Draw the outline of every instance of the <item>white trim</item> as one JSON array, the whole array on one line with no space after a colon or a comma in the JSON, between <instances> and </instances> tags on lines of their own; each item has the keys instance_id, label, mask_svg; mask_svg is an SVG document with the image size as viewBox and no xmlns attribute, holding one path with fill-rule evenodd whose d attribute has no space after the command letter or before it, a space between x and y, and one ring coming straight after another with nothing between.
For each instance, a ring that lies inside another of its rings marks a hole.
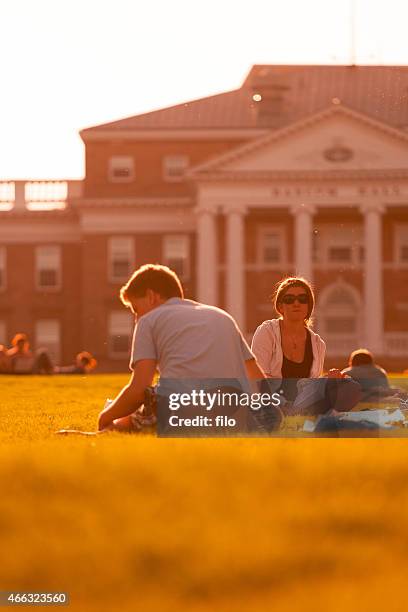
<instances>
[{"instance_id":1,"label":"white trim","mask_svg":"<svg viewBox=\"0 0 408 612\"><path fill-rule=\"evenodd\" d=\"M196 225L196 218L193 212L177 209L170 210L138 211L121 210L115 211L111 208L109 212L96 210L88 211L81 213L79 233L113 234L126 233L132 232L132 234L151 233L187 232L191 232L195 231Z\"/></svg>"},{"instance_id":2,"label":"white trim","mask_svg":"<svg viewBox=\"0 0 408 612\"><path fill-rule=\"evenodd\" d=\"M75 201L75 208L81 209L86 208L107 208L112 209L112 207L118 208L123 207L129 207L142 209L145 208L150 210L153 208L164 207L168 208L173 207L179 207L192 208L195 202L194 202L193 198L185 197L176 198L172 197L164 198L166 197L136 197L125 198L123 197L113 197L109 198L81 198Z\"/></svg>"},{"instance_id":3,"label":"white trim","mask_svg":"<svg viewBox=\"0 0 408 612\"><path fill-rule=\"evenodd\" d=\"M285 170L210 170L199 174L195 174L188 172L186 176L197 182L206 181L210 182L221 181L228 183L239 181L246 182L256 182L258 183L276 181L323 181L326 183L329 181L365 181L402 180L406 181L408 177L408 170L401 168L390 169L386 168L377 169L355 169L333 170L329 169L315 170L303 170L299 169ZM383 197L389 205L389 202L406 201L406 193L386 196ZM356 192L356 197L361 198L368 198L371 194L361 194ZM312 197L306 194L305 197ZM324 198L326 194L322 194Z\"/></svg>"},{"instance_id":4,"label":"white trim","mask_svg":"<svg viewBox=\"0 0 408 612\"><path fill-rule=\"evenodd\" d=\"M15 217L12 219L7 219L1 218L0 227L0 242L3 244L21 244L46 243L50 241L50 237L52 237L53 244L78 243L81 241L80 227L78 221L75 224L71 223L55 222L43 223L33 219L32 220L24 219L19 220Z\"/></svg>"},{"instance_id":5,"label":"white trim","mask_svg":"<svg viewBox=\"0 0 408 612\"><path fill-rule=\"evenodd\" d=\"M342 263L328 262L318 263L320 262L313 262L313 269L316 271L322 270L323 271L329 270L343 272L351 270L364 270L364 262L359 263L347 262Z\"/></svg>"},{"instance_id":6,"label":"white trim","mask_svg":"<svg viewBox=\"0 0 408 612\"><path fill-rule=\"evenodd\" d=\"M178 129L128 129L124 128L118 129L105 129L93 128L96 130L89 132L86 130L80 132L80 136L84 143L94 141L135 140L166 141L173 140L180 141L199 140L203 141L216 140L237 140L257 138L269 132L269 130L263 129L233 129L219 128L209 129L205 128L201 129L190 129L186 128Z\"/></svg>"}]
</instances>

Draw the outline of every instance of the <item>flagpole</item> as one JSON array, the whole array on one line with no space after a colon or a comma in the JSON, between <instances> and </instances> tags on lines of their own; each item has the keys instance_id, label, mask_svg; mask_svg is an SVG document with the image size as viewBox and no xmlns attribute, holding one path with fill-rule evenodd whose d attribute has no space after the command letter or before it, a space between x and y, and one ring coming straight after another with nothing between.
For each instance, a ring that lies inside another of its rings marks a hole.
<instances>
[{"instance_id":1,"label":"flagpole","mask_svg":"<svg viewBox=\"0 0 408 612\"><path fill-rule=\"evenodd\" d=\"M355 24L356 18L356 0L350 0L350 31L351 39L350 41L351 65L354 66L356 65L356 22Z\"/></svg>"}]
</instances>

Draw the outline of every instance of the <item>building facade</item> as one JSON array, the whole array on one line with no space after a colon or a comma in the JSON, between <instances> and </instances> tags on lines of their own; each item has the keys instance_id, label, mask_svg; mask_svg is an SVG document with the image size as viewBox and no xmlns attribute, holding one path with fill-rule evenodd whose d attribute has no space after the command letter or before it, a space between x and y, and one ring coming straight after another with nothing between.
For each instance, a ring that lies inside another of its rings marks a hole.
<instances>
[{"instance_id":1,"label":"building facade","mask_svg":"<svg viewBox=\"0 0 408 612\"><path fill-rule=\"evenodd\" d=\"M16 331L27 331L35 346L47 345L57 361L68 362L78 350L90 350L98 359L102 370L126 369L133 321L118 299L119 290L134 268L146 262L163 262L178 271L188 296L227 309L250 337L259 322L274 316L270 298L275 283L288 274L301 274L312 281L318 295L314 327L326 339L329 365L343 366L350 350L362 346L370 348L381 363L393 369L408 366L408 67L344 66L254 66L240 89L81 131L86 153L86 176L82 182L2 182L0 188L0 342L7 343Z\"/></svg>"}]
</instances>

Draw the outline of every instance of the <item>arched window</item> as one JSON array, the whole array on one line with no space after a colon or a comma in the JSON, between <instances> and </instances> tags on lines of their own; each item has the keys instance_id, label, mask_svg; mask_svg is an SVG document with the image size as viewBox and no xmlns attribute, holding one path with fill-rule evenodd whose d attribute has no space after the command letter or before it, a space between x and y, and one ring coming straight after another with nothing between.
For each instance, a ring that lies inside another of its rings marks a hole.
<instances>
[{"instance_id":1,"label":"arched window","mask_svg":"<svg viewBox=\"0 0 408 612\"><path fill-rule=\"evenodd\" d=\"M324 316L326 332L330 334L354 334L357 328L356 313L356 303L353 295L342 287L335 287L330 293L326 299Z\"/></svg>"},{"instance_id":2,"label":"arched window","mask_svg":"<svg viewBox=\"0 0 408 612\"><path fill-rule=\"evenodd\" d=\"M361 299L358 290L343 281L338 281L324 289L318 297L316 312L317 325L318 331L326 342L328 354L343 354L356 348L359 344L361 325L360 317L361 309Z\"/></svg>"}]
</instances>

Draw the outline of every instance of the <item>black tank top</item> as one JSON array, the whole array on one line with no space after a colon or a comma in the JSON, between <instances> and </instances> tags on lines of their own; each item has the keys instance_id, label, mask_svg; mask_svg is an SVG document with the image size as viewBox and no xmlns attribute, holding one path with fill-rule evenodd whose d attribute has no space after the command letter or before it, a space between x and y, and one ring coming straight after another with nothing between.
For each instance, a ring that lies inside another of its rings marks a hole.
<instances>
[{"instance_id":1,"label":"black tank top","mask_svg":"<svg viewBox=\"0 0 408 612\"><path fill-rule=\"evenodd\" d=\"M282 373L282 390L286 399L292 401L296 398L297 392L296 380L302 378L307 378L310 376L310 372L313 361L313 352L310 332L307 329L307 336L306 340L304 358L302 362L298 363L290 360L283 354Z\"/></svg>"}]
</instances>

